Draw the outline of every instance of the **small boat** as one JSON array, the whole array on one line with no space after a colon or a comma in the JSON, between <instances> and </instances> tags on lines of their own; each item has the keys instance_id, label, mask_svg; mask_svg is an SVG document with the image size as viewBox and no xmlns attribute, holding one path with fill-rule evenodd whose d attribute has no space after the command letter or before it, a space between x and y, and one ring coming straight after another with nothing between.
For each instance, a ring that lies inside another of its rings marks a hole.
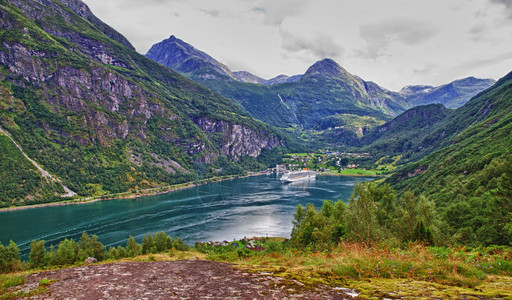
<instances>
[{"instance_id":1,"label":"small boat","mask_svg":"<svg viewBox=\"0 0 512 300\"><path fill-rule=\"evenodd\" d=\"M316 172L310 170L306 170L304 171L300 171L290 172L283 175L280 179L283 183L287 183L292 182L307 180L315 179L317 174Z\"/></svg>"}]
</instances>

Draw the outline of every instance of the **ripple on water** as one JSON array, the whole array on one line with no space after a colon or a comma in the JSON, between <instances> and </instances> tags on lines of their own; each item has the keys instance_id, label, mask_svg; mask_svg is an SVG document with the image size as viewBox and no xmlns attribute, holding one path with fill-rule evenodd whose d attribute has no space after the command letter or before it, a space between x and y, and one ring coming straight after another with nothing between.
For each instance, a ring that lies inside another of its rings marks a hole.
<instances>
[{"instance_id":1,"label":"ripple on water","mask_svg":"<svg viewBox=\"0 0 512 300\"><path fill-rule=\"evenodd\" d=\"M238 238L257 235L266 236L289 236L292 226L291 222L298 204L305 205L310 202L319 207L324 200L349 199L355 180L361 181L366 179L330 176L318 176L316 180L291 184L282 184L275 175L244 178L204 185L167 194L163 194L134 199L112 200L79 205L48 207L0 213L0 241L5 245L11 239L17 243L24 258L28 255L31 239L46 239L46 245L55 244L65 238L79 239L82 232L98 235L100 241L107 246L125 245L128 235L132 235L140 242L143 235L149 232L165 231L169 236L178 236L191 245L194 241L203 241Z\"/></svg>"}]
</instances>

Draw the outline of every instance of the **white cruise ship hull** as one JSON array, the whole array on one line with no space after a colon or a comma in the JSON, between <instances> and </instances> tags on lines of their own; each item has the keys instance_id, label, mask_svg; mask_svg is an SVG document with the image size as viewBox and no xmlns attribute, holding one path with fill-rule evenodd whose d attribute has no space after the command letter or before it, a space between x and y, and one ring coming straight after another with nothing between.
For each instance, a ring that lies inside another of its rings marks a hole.
<instances>
[{"instance_id":1,"label":"white cruise ship hull","mask_svg":"<svg viewBox=\"0 0 512 300\"><path fill-rule=\"evenodd\" d=\"M283 183L288 183L300 181L311 180L316 178L316 172L310 171L301 171L299 172L291 172L283 175L280 179Z\"/></svg>"}]
</instances>

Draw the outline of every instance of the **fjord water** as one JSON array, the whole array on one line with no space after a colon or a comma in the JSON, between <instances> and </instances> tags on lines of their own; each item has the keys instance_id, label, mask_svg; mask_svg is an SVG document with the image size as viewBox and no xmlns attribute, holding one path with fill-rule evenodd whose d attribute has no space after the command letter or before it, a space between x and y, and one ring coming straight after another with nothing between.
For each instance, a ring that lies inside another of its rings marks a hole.
<instances>
[{"instance_id":1,"label":"fjord water","mask_svg":"<svg viewBox=\"0 0 512 300\"><path fill-rule=\"evenodd\" d=\"M209 184L170 193L131 199L110 200L84 204L35 208L0 213L0 240L5 246L11 239L17 243L25 260L29 251L31 240L41 239L46 241L46 246L55 245L64 238L78 239L82 232L98 235L100 241L107 246L125 245L129 235L134 236L139 243L145 233L163 231L172 237L177 236L189 244L199 241L221 241L256 236L274 236L289 237L292 227L292 219L297 205L311 203L320 208L324 200L349 200L355 182L370 180L364 178L329 176L318 176L316 180L286 184L281 184L276 174L235 179Z\"/></svg>"}]
</instances>

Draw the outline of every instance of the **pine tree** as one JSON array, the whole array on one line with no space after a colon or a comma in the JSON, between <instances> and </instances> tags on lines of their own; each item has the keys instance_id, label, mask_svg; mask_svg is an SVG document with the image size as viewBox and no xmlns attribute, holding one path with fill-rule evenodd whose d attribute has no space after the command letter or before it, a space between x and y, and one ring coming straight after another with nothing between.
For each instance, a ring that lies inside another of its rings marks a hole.
<instances>
[{"instance_id":1,"label":"pine tree","mask_svg":"<svg viewBox=\"0 0 512 300\"><path fill-rule=\"evenodd\" d=\"M46 254L45 241L43 240L33 240L31 243L31 250L29 255L29 259L30 263L33 268L40 268L45 266L46 264Z\"/></svg>"},{"instance_id":2,"label":"pine tree","mask_svg":"<svg viewBox=\"0 0 512 300\"><path fill-rule=\"evenodd\" d=\"M136 243L135 239L130 235L126 245L126 255L132 257L140 255L142 252L142 247L140 244Z\"/></svg>"}]
</instances>

